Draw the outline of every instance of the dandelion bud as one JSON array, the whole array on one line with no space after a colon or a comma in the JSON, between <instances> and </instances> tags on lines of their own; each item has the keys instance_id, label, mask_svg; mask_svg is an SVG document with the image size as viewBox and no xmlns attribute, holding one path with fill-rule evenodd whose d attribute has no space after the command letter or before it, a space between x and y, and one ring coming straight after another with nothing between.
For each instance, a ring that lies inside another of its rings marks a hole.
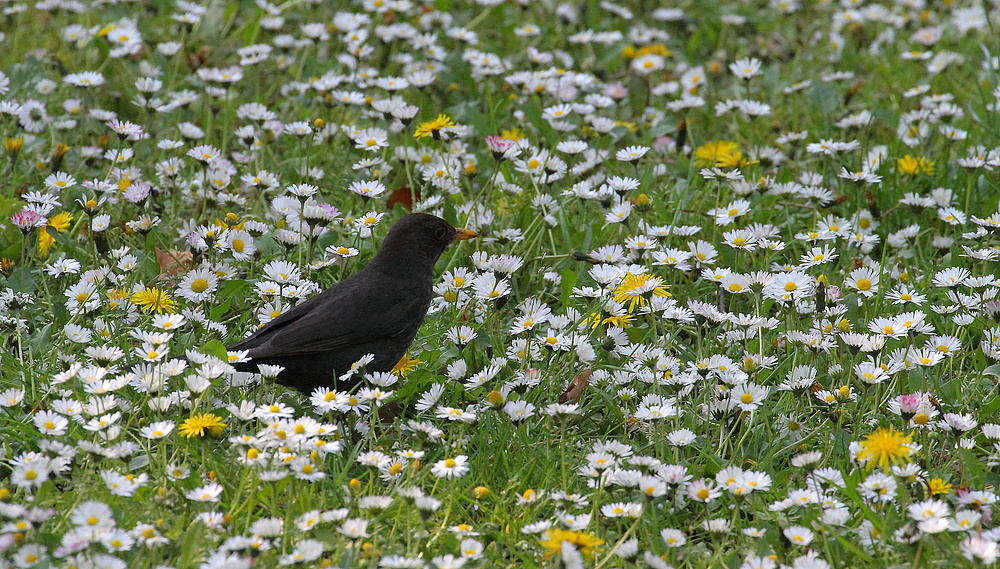
<instances>
[{"instance_id":1,"label":"dandelion bud","mask_svg":"<svg viewBox=\"0 0 1000 569\"><path fill-rule=\"evenodd\" d=\"M50 163L50 167L53 172L60 170L64 157L71 147L59 141L54 148Z\"/></svg>"},{"instance_id":2,"label":"dandelion bud","mask_svg":"<svg viewBox=\"0 0 1000 569\"><path fill-rule=\"evenodd\" d=\"M16 160L23 146L24 138L20 137L15 138L5 138L3 142L3 146L12 163Z\"/></svg>"}]
</instances>

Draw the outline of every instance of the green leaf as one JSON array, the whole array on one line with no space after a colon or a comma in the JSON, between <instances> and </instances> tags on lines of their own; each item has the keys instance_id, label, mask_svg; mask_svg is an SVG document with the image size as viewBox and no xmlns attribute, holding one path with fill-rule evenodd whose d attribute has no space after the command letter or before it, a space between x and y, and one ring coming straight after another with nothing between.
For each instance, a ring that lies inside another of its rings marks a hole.
<instances>
[{"instance_id":1,"label":"green leaf","mask_svg":"<svg viewBox=\"0 0 1000 569\"><path fill-rule=\"evenodd\" d=\"M576 272L568 268L563 268L560 272L561 279L560 288L560 301L562 305L567 306L570 304L570 296L577 281Z\"/></svg>"},{"instance_id":2,"label":"green leaf","mask_svg":"<svg viewBox=\"0 0 1000 569\"><path fill-rule=\"evenodd\" d=\"M232 306L232 299L230 298L221 301L213 306L212 307L208 315L211 320L218 321L222 320L227 313L229 312Z\"/></svg>"},{"instance_id":3,"label":"green leaf","mask_svg":"<svg viewBox=\"0 0 1000 569\"><path fill-rule=\"evenodd\" d=\"M1000 364L995 364L985 368L983 371L983 374L998 377L1000 377Z\"/></svg>"},{"instance_id":4,"label":"green leaf","mask_svg":"<svg viewBox=\"0 0 1000 569\"><path fill-rule=\"evenodd\" d=\"M810 104L814 110L828 116L832 115L840 106L840 98L837 93L830 88L826 83L820 82L815 82L808 88L808 97Z\"/></svg>"},{"instance_id":5,"label":"green leaf","mask_svg":"<svg viewBox=\"0 0 1000 569\"><path fill-rule=\"evenodd\" d=\"M222 320L231 310L235 298L250 287L250 283L247 280L236 279L223 282L219 292L219 296L220 302L214 305L209 312L209 318L216 321Z\"/></svg>"},{"instance_id":6,"label":"green leaf","mask_svg":"<svg viewBox=\"0 0 1000 569\"><path fill-rule=\"evenodd\" d=\"M200 522L190 524L179 540L181 556L178 566L183 567L193 566L196 559L203 554L203 544L204 538L207 534L207 528Z\"/></svg>"},{"instance_id":7,"label":"green leaf","mask_svg":"<svg viewBox=\"0 0 1000 569\"><path fill-rule=\"evenodd\" d=\"M27 266L17 266L12 272L10 276L7 280L7 286L16 292L29 293L35 293L35 281L30 268Z\"/></svg>"},{"instance_id":8,"label":"green leaf","mask_svg":"<svg viewBox=\"0 0 1000 569\"><path fill-rule=\"evenodd\" d=\"M998 412L1000 412L1000 397L994 397L979 407L979 415L981 420L985 420L996 417Z\"/></svg>"},{"instance_id":9,"label":"green leaf","mask_svg":"<svg viewBox=\"0 0 1000 569\"><path fill-rule=\"evenodd\" d=\"M228 357L228 352L225 345L220 340L214 339L201 346L198 350L201 353L214 356L226 361Z\"/></svg>"}]
</instances>

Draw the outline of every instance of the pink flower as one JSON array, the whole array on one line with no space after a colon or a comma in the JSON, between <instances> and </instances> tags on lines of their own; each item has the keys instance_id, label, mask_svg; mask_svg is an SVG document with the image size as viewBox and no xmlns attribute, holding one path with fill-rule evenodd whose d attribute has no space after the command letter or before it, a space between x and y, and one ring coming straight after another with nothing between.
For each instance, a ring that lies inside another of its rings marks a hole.
<instances>
[{"instance_id":1,"label":"pink flower","mask_svg":"<svg viewBox=\"0 0 1000 569\"><path fill-rule=\"evenodd\" d=\"M494 135L485 137L486 144L490 149L495 160L500 160L512 157L511 153L516 152L517 144L515 140Z\"/></svg>"},{"instance_id":2,"label":"pink flower","mask_svg":"<svg viewBox=\"0 0 1000 569\"><path fill-rule=\"evenodd\" d=\"M10 219L22 232L27 233L35 228L47 226L47 219L39 213L29 209L22 209L11 216Z\"/></svg>"}]
</instances>

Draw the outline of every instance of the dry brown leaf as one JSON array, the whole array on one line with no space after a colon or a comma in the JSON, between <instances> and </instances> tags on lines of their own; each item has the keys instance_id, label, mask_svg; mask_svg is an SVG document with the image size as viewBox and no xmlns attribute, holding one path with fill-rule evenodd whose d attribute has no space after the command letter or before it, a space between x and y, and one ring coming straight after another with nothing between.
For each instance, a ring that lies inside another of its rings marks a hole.
<instances>
[{"instance_id":1,"label":"dry brown leaf","mask_svg":"<svg viewBox=\"0 0 1000 569\"><path fill-rule=\"evenodd\" d=\"M155 252L157 261L160 267L160 274L158 278L162 280L181 275L185 273L193 267L192 256L191 252L172 250L164 251L156 247Z\"/></svg>"}]
</instances>

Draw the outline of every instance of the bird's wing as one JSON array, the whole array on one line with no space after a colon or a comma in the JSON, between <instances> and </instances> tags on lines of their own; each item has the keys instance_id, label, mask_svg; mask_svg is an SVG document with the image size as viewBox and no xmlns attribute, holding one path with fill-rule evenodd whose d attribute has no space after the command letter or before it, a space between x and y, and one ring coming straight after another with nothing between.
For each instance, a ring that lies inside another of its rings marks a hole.
<instances>
[{"instance_id":1,"label":"bird's wing","mask_svg":"<svg viewBox=\"0 0 1000 569\"><path fill-rule=\"evenodd\" d=\"M239 342L228 347L229 350L242 350L251 349L265 343L279 330L291 324L309 313L313 307L332 291L331 289L298 304L287 310L271 320L252 334Z\"/></svg>"},{"instance_id":2,"label":"bird's wing","mask_svg":"<svg viewBox=\"0 0 1000 569\"><path fill-rule=\"evenodd\" d=\"M344 281L335 287L280 316L267 326L249 338L235 345L230 349L249 349L251 358L259 359L270 357L295 356L327 352L389 338L402 334L421 322L426 312L429 298L416 287L377 286L358 280Z\"/></svg>"}]
</instances>

